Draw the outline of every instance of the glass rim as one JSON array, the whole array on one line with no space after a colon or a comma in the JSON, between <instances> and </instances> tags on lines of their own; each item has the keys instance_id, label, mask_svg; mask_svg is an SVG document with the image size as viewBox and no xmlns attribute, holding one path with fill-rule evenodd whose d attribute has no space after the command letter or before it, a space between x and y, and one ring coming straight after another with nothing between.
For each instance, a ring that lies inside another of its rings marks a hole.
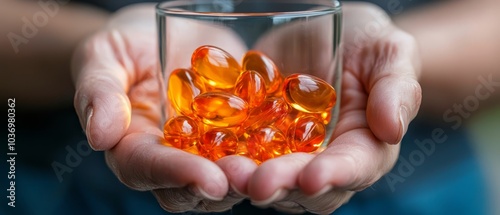
<instances>
[{"instance_id":1,"label":"glass rim","mask_svg":"<svg viewBox=\"0 0 500 215\"><path fill-rule=\"evenodd\" d=\"M155 8L156 10L156 14L162 16L170 16L193 17L199 17L197 18L205 17L210 18L208 17L232 18L243 17L247 18L270 17L290 17L317 16L336 12L336 11L340 10L341 5L340 1L335 0L327 1L332 3L334 5L327 5L315 3L323 7L318 9L278 12L210 12L204 12L172 9L173 7L180 6L202 4L204 4L199 1L191 0L167 0L158 3ZM289 3L292 1L288 0L289 1L280 1L285 3ZM319 1L314 1L311 3L318 2Z\"/></svg>"}]
</instances>

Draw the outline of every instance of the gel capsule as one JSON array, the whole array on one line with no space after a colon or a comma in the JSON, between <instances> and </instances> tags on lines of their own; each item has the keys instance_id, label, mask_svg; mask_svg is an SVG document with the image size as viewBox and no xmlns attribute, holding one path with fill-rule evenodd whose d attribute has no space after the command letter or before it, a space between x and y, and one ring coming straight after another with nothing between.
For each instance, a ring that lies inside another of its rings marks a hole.
<instances>
[{"instance_id":1,"label":"gel capsule","mask_svg":"<svg viewBox=\"0 0 500 215\"><path fill-rule=\"evenodd\" d=\"M323 124L327 125L331 120L331 108L330 110L319 113L311 113L296 111L299 113L296 116L296 118L304 116L312 116L322 120Z\"/></svg>"},{"instance_id":2,"label":"gel capsule","mask_svg":"<svg viewBox=\"0 0 500 215\"><path fill-rule=\"evenodd\" d=\"M196 145L198 140L200 136L197 124L195 121L188 117L184 116L179 116L170 119L166 122L163 129L164 135L165 141L166 139L166 144L181 149L190 151L192 147Z\"/></svg>"},{"instance_id":3,"label":"gel capsule","mask_svg":"<svg viewBox=\"0 0 500 215\"><path fill-rule=\"evenodd\" d=\"M285 136L281 131L276 128L272 126L265 126L249 132L249 136L247 140L247 148L249 157L253 159L259 163L278 156L290 153Z\"/></svg>"},{"instance_id":4,"label":"gel capsule","mask_svg":"<svg viewBox=\"0 0 500 215\"><path fill-rule=\"evenodd\" d=\"M194 115L192 111L191 106L192 101L195 97L204 92L204 85L197 75L191 71L187 69L175 69L171 74L168 81L168 97L172 105L178 114L183 115L189 116Z\"/></svg>"},{"instance_id":5,"label":"gel capsule","mask_svg":"<svg viewBox=\"0 0 500 215\"><path fill-rule=\"evenodd\" d=\"M274 122L273 125L274 126L280 130L286 133L288 130L291 124L298 118L300 114L301 116L303 112L301 112L293 108L290 108L289 112L283 117Z\"/></svg>"},{"instance_id":6,"label":"gel capsule","mask_svg":"<svg viewBox=\"0 0 500 215\"><path fill-rule=\"evenodd\" d=\"M238 146L237 149L235 153L237 155L248 157L249 157L247 146L247 145L246 141L241 140L238 142Z\"/></svg>"},{"instance_id":7,"label":"gel capsule","mask_svg":"<svg viewBox=\"0 0 500 215\"><path fill-rule=\"evenodd\" d=\"M210 87L218 89L227 90L233 88L235 83L237 79L240 74L241 69L237 61L228 53L223 50L213 46L202 46L197 48L192 55L191 62L192 67L194 71L204 78L206 82Z\"/></svg>"},{"instance_id":8,"label":"gel capsule","mask_svg":"<svg viewBox=\"0 0 500 215\"><path fill-rule=\"evenodd\" d=\"M248 51L245 55L242 62L242 70L255 70L264 78L266 86L266 90L268 94L274 94L279 90L282 79L282 77L277 67L269 57L260 52L256 51Z\"/></svg>"},{"instance_id":9,"label":"gel capsule","mask_svg":"<svg viewBox=\"0 0 500 215\"><path fill-rule=\"evenodd\" d=\"M326 110L328 111L325 111L319 114L319 117L323 120L323 124L327 125L331 120L331 115L332 117L330 110Z\"/></svg>"},{"instance_id":10,"label":"gel capsule","mask_svg":"<svg viewBox=\"0 0 500 215\"><path fill-rule=\"evenodd\" d=\"M292 152L312 152L318 149L321 145L325 137L325 127L321 119L313 116L305 116L297 119L291 124L288 130L287 134L287 138L289 142L289 146Z\"/></svg>"},{"instance_id":11,"label":"gel capsule","mask_svg":"<svg viewBox=\"0 0 500 215\"><path fill-rule=\"evenodd\" d=\"M236 83L234 90L234 94L248 102L249 108L254 108L259 106L264 100L266 96L266 91L265 84L264 80L260 74L255 71L251 70L247 70L240 75Z\"/></svg>"},{"instance_id":12,"label":"gel capsule","mask_svg":"<svg viewBox=\"0 0 500 215\"><path fill-rule=\"evenodd\" d=\"M198 150L200 155L209 159L215 161L225 156L232 155L236 153L238 148L238 140L234 133L227 129L223 128L215 128L208 131L203 134L200 139L200 144L198 144Z\"/></svg>"},{"instance_id":13,"label":"gel capsule","mask_svg":"<svg viewBox=\"0 0 500 215\"><path fill-rule=\"evenodd\" d=\"M201 119L203 123L213 126L218 127L229 127L233 126L238 125L247 119L248 115L248 104L242 99L234 95L228 93L222 92L208 92L199 95L195 97L192 103L192 108L195 115Z\"/></svg>"},{"instance_id":14,"label":"gel capsule","mask_svg":"<svg viewBox=\"0 0 500 215\"><path fill-rule=\"evenodd\" d=\"M316 77L308 75L300 74L296 74L286 77L284 81L283 92L283 96L287 102L294 108L300 111L311 113L321 113L329 110L335 105L336 101L336 92L334 88L326 82Z\"/></svg>"},{"instance_id":15,"label":"gel capsule","mask_svg":"<svg viewBox=\"0 0 500 215\"><path fill-rule=\"evenodd\" d=\"M289 113L291 108L290 109L288 105L283 98L269 97L257 108L251 110L248 118L243 124L243 128L254 129L258 127L269 125L285 117Z\"/></svg>"},{"instance_id":16,"label":"gel capsule","mask_svg":"<svg viewBox=\"0 0 500 215\"><path fill-rule=\"evenodd\" d=\"M236 125L237 126L226 127L222 127L234 133L238 138L243 134L244 134L245 130L240 126ZM219 128L221 127L206 124L204 123L199 123L200 132L202 133L206 132L215 128Z\"/></svg>"}]
</instances>

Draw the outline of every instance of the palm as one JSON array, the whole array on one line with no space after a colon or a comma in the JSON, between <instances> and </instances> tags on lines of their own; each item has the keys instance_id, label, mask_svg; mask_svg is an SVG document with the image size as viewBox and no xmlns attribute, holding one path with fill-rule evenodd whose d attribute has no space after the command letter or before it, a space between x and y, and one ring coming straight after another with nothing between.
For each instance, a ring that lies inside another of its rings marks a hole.
<instances>
[{"instance_id":1,"label":"palm","mask_svg":"<svg viewBox=\"0 0 500 215\"><path fill-rule=\"evenodd\" d=\"M181 212L190 210L211 211L220 211L228 209L244 197L233 195L227 195L229 188L228 178L247 177L256 166L251 160L237 161L241 158L220 159L216 164L198 156L170 147L162 146L163 133L159 128L161 119L160 92L157 68L158 58L154 18L140 24L113 28L92 37L77 53L75 65L79 69L75 75L77 91L75 105L84 125L91 144L95 149L106 150L106 159L109 166L124 184L136 190L152 190L162 207L169 211ZM232 39L215 35L211 41L215 44L223 42L231 44ZM237 175L225 174L224 169L237 171ZM243 46L235 42L235 50ZM176 59L183 62L189 62L189 59ZM244 185L231 183L232 186L239 187ZM190 56L187 52L178 56ZM237 169L230 163L238 163Z\"/></svg>"},{"instance_id":2,"label":"palm","mask_svg":"<svg viewBox=\"0 0 500 215\"><path fill-rule=\"evenodd\" d=\"M331 212L348 200L354 192L370 186L393 166L398 156L400 141L410 120L416 115L420 101L420 88L416 81L418 68L416 57L416 45L411 37L389 25L389 21L385 20L370 7L356 7L344 6L344 20L353 20L358 22L344 22L344 68L343 72L339 120L336 126L333 140L326 149L316 154L295 153L270 160L259 167L249 180L249 195L257 205L269 205L288 212L301 212L305 210L322 214ZM371 22L380 23L378 35L369 35L365 40L359 40L359 29L363 29ZM282 35L286 36L286 29ZM401 120L399 114L403 115Z\"/></svg>"},{"instance_id":3,"label":"palm","mask_svg":"<svg viewBox=\"0 0 500 215\"><path fill-rule=\"evenodd\" d=\"M92 147L97 150L106 150L106 158L109 166L124 184L138 190L152 190L163 208L176 212L192 210L211 211L220 211L228 209L243 198L240 194L248 195L256 205L271 205L284 211L297 212L305 210L321 213L331 212L350 198L353 192L364 188L374 182L393 165L397 157L399 146L386 144L399 142L409 121L417 112L420 100L416 74L417 69L413 60L415 45L409 36L389 26L381 26L382 34L362 42L350 40L356 36L352 29L361 28L373 18L373 7L344 6L345 20L358 20L358 23L344 23L345 66L343 80L340 116L334 135L335 139L325 150L317 154L295 153L267 161L258 167L249 159L237 156L226 157L214 163L203 158L171 147L161 146L162 132L159 128L160 118L160 99L157 78L157 48L152 7L140 9L130 14L126 12L116 18L119 22L87 41L76 54L74 65L76 85L75 107ZM231 44L234 50L227 50L237 56L246 50L240 41L221 29L212 29L208 43L215 45ZM193 50L199 44L187 43L184 50ZM398 115L401 110L406 114L401 125ZM146 18L141 22L137 21L137 13ZM179 62L190 62L186 59L175 59ZM190 56L182 53L177 56ZM210 28L200 31L209 32Z\"/></svg>"}]
</instances>

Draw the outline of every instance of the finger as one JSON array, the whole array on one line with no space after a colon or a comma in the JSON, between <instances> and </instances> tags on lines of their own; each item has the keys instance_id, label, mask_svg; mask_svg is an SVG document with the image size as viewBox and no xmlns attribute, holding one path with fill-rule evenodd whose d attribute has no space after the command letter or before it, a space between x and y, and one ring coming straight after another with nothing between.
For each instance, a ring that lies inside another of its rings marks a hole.
<instances>
[{"instance_id":1,"label":"finger","mask_svg":"<svg viewBox=\"0 0 500 215\"><path fill-rule=\"evenodd\" d=\"M304 197L297 200L296 202L304 207L309 212L317 214L330 214L344 204L353 196L355 192L351 191L346 191L330 190L329 192L323 195L311 198L312 197Z\"/></svg>"},{"instance_id":2,"label":"finger","mask_svg":"<svg viewBox=\"0 0 500 215\"><path fill-rule=\"evenodd\" d=\"M128 134L113 148L106 152L106 161L121 182L133 189L140 190L148 190L166 188L181 188L190 185L202 196L207 199L216 200L222 200L228 191L228 181L222 170L214 163L206 159L196 155L190 154L181 150L161 145L162 138L160 130L151 123L151 125L144 123L141 128ZM135 125L135 120L141 120L139 116L133 118ZM147 119L141 119L145 121L151 122Z\"/></svg>"},{"instance_id":3,"label":"finger","mask_svg":"<svg viewBox=\"0 0 500 215\"><path fill-rule=\"evenodd\" d=\"M303 167L312 159L313 155L305 153L293 153L269 160L265 162L255 171L248 184L248 192L253 204L257 206L267 206L274 202L279 201L286 197L289 191L296 188L298 186L297 181L298 176Z\"/></svg>"},{"instance_id":4,"label":"finger","mask_svg":"<svg viewBox=\"0 0 500 215\"><path fill-rule=\"evenodd\" d=\"M248 158L241 156L228 156L216 161L219 166L224 172L229 181L230 188L230 192L234 192L233 196L247 197L248 193L248 186L249 180L252 175L257 168L257 164L252 160Z\"/></svg>"},{"instance_id":5,"label":"finger","mask_svg":"<svg viewBox=\"0 0 500 215\"><path fill-rule=\"evenodd\" d=\"M306 209L301 205L295 202L289 201L281 201L273 204L272 207L278 211L283 212L289 214L302 214L306 212Z\"/></svg>"},{"instance_id":6,"label":"finger","mask_svg":"<svg viewBox=\"0 0 500 215\"><path fill-rule=\"evenodd\" d=\"M402 77L388 76L378 81L371 91L367 105L367 122L374 134L382 141L392 144L400 143L407 130L408 126L411 121L417 114L420 106L421 96L421 90L417 80Z\"/></svg>"},{"instance_id":7,"label":"finger","mask_svg":"<svg viewBox=\"0 0 500 215\"><path fill-rule=\"evenodd\" d=\"M110 42L108 36L120 41L119 35L108 35L104 33L96 36L78 51L74 57L73 66L73 75L75 82L76 91L74 103L76 111L80 119L81 124L87 135L88 140L91 147L96 150L107 150L115 145L125 133L130 123L130 102L126 94L131 80L127 72L128 68L123 67L121 62L115 57L121 52L125 52L125 50L116 49L121 46ZM129 59L121 59L125 61L129 61Z\"/></svg>"},{"instance_id":8,"label":"finger","mask_svg":"<svg viewBox=\"0 0 500 215\"><path fill-rule=\"evenodd\" d=\"M361 190L369 186L379 179L384 174L390 170L396 161L399 151L400 145L393 145L385 144L376 138L369 129L361 129L363 128L350 131L338 137L325 150L319 154L304 168L299 177L299 186L306 195L315 196L321 195L333 189L349 191L356 191Z\"/></svg>"},{"instance_id":9,"label":"finger","mask_svg":"<svg viewBox=\"0 0 500 215\"><path fill-rule=\"evenodd\" d=\"M416 115L419 109L421 101L421 89L417 79L419 67L416 61L416 46L413 38L406 34L401 32L397 32L388 37L388 39L382 41L376 48L380 52L372 71L368 89L369 95L367 106L367 122L376 137L383 141L391 144L395 144L399 143L406 132L410 122Z\"/></svg>"},{"instance_id":10,"label":"finger","mask_svg":"<svg viewBox=\"0 0 500 215\"><path fill-rule=\"evenodd\" d=\"M288 190L286 197L279 201L272 203L272 207L279 211L284 212L290 214L298 214L306 212L306 208L302 205L297 202L297 200L298 200L305 197L303 193L298 189Z\"/></svg>"},{"instance_id":11,"label":"finger","mask_svg":"<svg viewBox=\"0 0 500 215\"><path fill-rule=\"evenodd\" d=\"M244 198L240 196L228 195L221 201L217 201L209 200L205 199L199 202L194 209L199 212L221 212L229 210L236 204L237 204L243 200Z\"/></svg>"},{"instance_id":12,"label":"finger","mask_svg":"<svg viewBox=\"0 0 500 215\"><path fill-rule=\"evenodd\" d=\"M191 211L199 204L203 197L196 195L192 187L187 187L185 188L180 188L158 189L152 191L152 192L161 207L165 210L174 213L179 213L184 212Z\"/></svg>"},{"instance_id":13,"label":"finger","mask_svg":"<svg viewBox=\"0 0 500 215\"><path fill-rule=\"evenodd\" d=\"M161 189L153 190L153 193L162 208L167 211L177 213L190 211L201 212L219 212L226 211L230 209L236 204L243 200L243 198L239 196L228 195L221 201L215 201L206 199L200 194L198 190L191 186L183 188L175 188Z\"/></svg>"},{"instance_id":14,"label":"finger","mask_svg":"<svg viewBox=\"0 0 500 215\"><path fill-rule=\"evenodd\" d=\"M251 160L245 157L239 156L227 156L216 161L217 165L223 170L229 182L229 191L222 201L216 201L205 199L200 199L189 189L175 189L175 191L171 189L164 189L162 192L164 193L161 200L162 207L170 211L173 209L179 209L175 212L181 212L193 209L200 212L222 212L230 209L245 198L247 189L248 180L257 167L257 165Z\"/></svg>"},{"instance_id":15,"label":"finger","mask_svg":"<svg viewBox=\"0 0 500 215\"><path fill-rule=\"evenodd\" d=\"M285 199L285 201L277 202L273 204L273 208L283 212L296 214L299 213L309 212L317 214L330 214L338 208L345 203L353 196L355 192L351 191L341 191L333 189L326 193L322 195L312 197L310 196L305 196L301 191L297 190L292 191Z\"/></svg>"}]
</instances>

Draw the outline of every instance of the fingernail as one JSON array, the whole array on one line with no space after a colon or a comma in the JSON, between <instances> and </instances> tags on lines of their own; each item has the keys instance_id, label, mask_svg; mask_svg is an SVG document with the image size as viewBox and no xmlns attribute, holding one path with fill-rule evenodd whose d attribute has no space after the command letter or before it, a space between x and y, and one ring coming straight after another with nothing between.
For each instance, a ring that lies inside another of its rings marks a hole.
<instances>
[{"instance_id":1,"label":"fingernail","mask_svg":"<svg viewBox=\"0 0 500 215\"><path fill-rule=\"evenodd\" d=\"M272 196L267 199L258 201L252 200L251 203L252 205L257 206L265 206L269 205L274 202L277 201L281 200L281 199L285 198L288 192L287 191L283 189L278 189Z\"/></svg>"},{"instance_id":2,"label":"fingernail","mask_svg":"<svg viewBox=\"0 0 500 215\"><path fill-rule=\"evenodd\" d=\"M88 143L89 141L89 146L94 150L95 150L93 140L92 142L91 128L90 130L91 121L93 114L93 108L89 107L86 112L86 120L85 131L87 138Z\"/></svg>"},{"instance_id":3,"label":"fingernail","mask_svg":"<svg viewBox=\"0 0 500 215\"><path fill-rule=\"evenodd\" d=\"M209 193L215 193L218 188L218 186L214 183L210 183L206 185L205 184L205 189L203 189L197 186L195 187L194 192L198 195L206 199L212 200L215 201L222 201L224 197L222 196L218 197L211 194Z\"/></svg>"},{"instance_id":4,"label":"fingernail","mask_svg":"<svg viewBox=\"0 0 500 215\"><path fill-rule=\"evenodd\" d=\"M399 114L400 128L399 135L397 141L396 140L395 144L400 143L407 130L407 125L409 116L407 108L403 105L400 108Z\"/></svg>"},{"instance_id":5,"label":"fingernail","mask_svg":"<svg viewBox=\"0 0 500 215\"><path fill-rule=\"evenodd\" d=\"M310 196L313 198L320 196L330 191L333 187L331 185L327 185L320 190L312 195Z\"/></svg>"}]
</instances>

